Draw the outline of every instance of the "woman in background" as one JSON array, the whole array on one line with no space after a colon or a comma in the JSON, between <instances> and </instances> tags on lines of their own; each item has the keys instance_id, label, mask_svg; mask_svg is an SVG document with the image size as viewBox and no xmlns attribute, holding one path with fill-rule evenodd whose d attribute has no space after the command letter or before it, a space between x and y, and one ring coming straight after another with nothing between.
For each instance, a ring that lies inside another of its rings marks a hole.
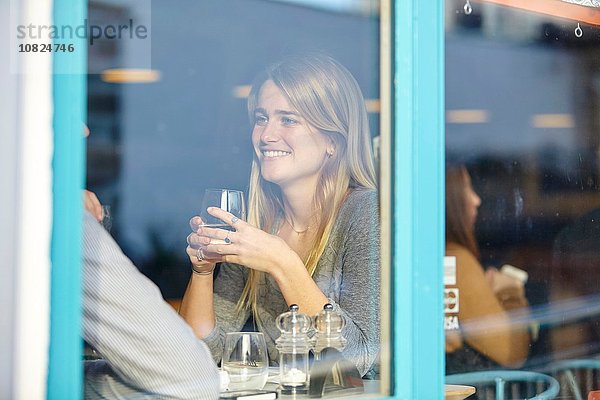
<instances>
[{"instance_id":1,"label":"woman in background","mask_svg":"<svg viewBox=\"0 0 600 400\"><path fill-rule=\"evenodd\" d=\"M220 209L210 207L209 212L235 228L235 233L220 229L200 228L200 217L192 217L187 252L192 263L193 272L179 312L210 347L217 363L221 358L225 333L241 330L250 316L265 335L271 361L279 360L274 340L280 335L274 320L292 304L297 304L303 313L315 316L329 302L344 317L346 324L342 332L348 343L342 354L356 365L361 375L369 375L379 351L380 266L378 197L367 115L361 90L352 75L334 59L322 55L307 55L286 59L268 68L254 83L248 102L249 115L253 125L252 140L254 151L249 192L248 223ZM216 263L222 263L214 283L212 272ZM230 244L212 244L213 239L227 240Z\"/></svg>"},{"instance_id":2,"label":"woman in background","mask_svg":"<svg viewBox=\"0 0 600 400\"><path fill-rule=\"evenodd\" d=\"M459 290L459 307L458 318L460 326L459 331L446 331L446 374L487 369L521 366L527 358L530 340L527 324L516 323L507 311L520 308L526 313L528 309L528 303L525 297L523 283L492 268L485 271L479 261L479 252L474 233L474 227L481 200L473 189L468 171L464 166L448 166L446 170L446 256L456 256L456 286Z\"/></svg>"}]
</instances>

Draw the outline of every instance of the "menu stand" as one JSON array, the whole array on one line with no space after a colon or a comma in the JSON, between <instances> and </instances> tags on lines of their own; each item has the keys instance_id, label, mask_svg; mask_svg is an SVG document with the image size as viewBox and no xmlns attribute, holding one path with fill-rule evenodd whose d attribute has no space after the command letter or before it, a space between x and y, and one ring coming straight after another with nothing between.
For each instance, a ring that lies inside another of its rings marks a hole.
<instances>
[{"instance_id":1,"label":"menu stand","mask_svg":"<svg viewBox=\"0 0 600 400\"><path fill-rule=\"evenodd\" d=\"M329 393L343 391L343 395L351 395L364 393L364 385L360 374L355 365L343 357L340 351L331 347L327 347L321 351L319 359L315 361L310 371L309 398L320 398Z\"/></svg>"}]
</instances>

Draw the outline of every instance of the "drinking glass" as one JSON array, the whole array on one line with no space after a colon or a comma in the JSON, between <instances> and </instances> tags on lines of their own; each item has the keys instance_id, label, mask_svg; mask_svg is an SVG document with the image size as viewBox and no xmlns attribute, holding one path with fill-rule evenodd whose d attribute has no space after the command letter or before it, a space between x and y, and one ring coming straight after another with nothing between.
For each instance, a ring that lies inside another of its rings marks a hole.
<instances>
[{"instance_id":1,"label":"drinking glass","mask_svg":"<svg viewBox=\"0 0 600 400\"><path fill-rule=\"evenodd\" d=\"M228 373L230 382L229 385L229 390L235 391L240 390L258 390L263 388L266 383L268 376L268 357L266 343L263 333L257 332L235 332L226 334L225 343L222 361L222 369Z\"/></svg>"},{"instance_id":2,"label":"drinking glass","mask_svg":"<svg viewBox=\"0 0 600 400\"><path fill-rule=\"evenodd\" d=\"M207 207L215 207L220 208L232 214L241 220L246 220L246 209L244 197L244 193L238 190L222 189L206 189L202 200L200 216L203 222L202 226L213 228L218 228L232 231L235 229L221 220L211 215L207 211ZM216 244L225 244L223 240L212 239L211 243Z\"/></svg>"}]
</instances>

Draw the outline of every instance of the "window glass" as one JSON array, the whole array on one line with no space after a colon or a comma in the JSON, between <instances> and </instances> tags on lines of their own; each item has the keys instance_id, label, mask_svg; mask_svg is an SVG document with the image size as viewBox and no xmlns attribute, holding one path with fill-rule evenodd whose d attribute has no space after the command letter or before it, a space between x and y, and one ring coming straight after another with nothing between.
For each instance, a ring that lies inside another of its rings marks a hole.
<instances>
[{"instance_id":1,"label":"window glass","mask_svg":"<svg viewBox=\"0 0 600 400\"><path fill-rule=\"evenodd\" d=\"M600 88L600 31L597 26L598 6L595 1L515 2L493 1L488 2L446 1L446 200L447 270L452 276L452 265L456 267L456 281L446 281L446 357L448 374L489 369L523 369L541 372L560 378L569 368L559 360L592 359L600 354L600 320L596 304L600 288L600 222L598 109ZM575 384L584 396L599 383L586 383L577 373L598 369L598 365L591 363L574 370ZM561 385L561 398L574 398L573 386ZM524 398L523 392L512 397Z\"/></svg>"},{"instance_id":2,"label":"window glass","mask_svg":"<svg viewBox=\"0 0 600 400\"><path fill-rule=\"evenodd\" d=\"M241 190L247 194L254 151L251 134L253 127L248 118L247 99L253 79L270 64L292 54L312 52L327 53L348 69L358 83L365 99L372 144L376 154L380 132L379 97L380 77L379 0L317 2L313 1L217 0L172 2L161 0L141 2L123 1L90 1L89 23L101 26L119 21L141 18L151 27L151 59L149 64L145 52L140 58L143 79L131 72L136 66L136 52L121 41L102 38L89 47L88 124L91 134L88 139L87 188L96 193L103 204L110 206L110 233L138 268L160 287L163 297L178 307L190 278L190 261L186 252L186 238L190 233L189 219L200 214L203 194L206 188L227 188ZM125 68L117 83L111 77L111 69ZM370 377L377 378L379 372L376 368ZM372 304L375 312L379 313L379 304Z\"/></svg>"}]
</instances>

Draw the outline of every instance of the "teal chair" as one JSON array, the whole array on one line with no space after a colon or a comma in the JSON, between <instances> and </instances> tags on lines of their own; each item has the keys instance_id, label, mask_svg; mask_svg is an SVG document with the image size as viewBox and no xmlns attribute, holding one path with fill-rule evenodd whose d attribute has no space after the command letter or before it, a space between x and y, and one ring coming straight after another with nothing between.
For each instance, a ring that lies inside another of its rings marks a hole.
<instances>
[{"instance_id":1,"label":"teal chair","mask_svg":"<svg viewBox=\"0 0 600 400\"><path fill-rule=\"evenodd\" d=\"M495 398L496 400L517 399L544 400L556 398L560 390L559 382L551 376L537 372L514 370L494 370L448 375L446 377L446 384L468 385L476 387L476 393L468 399L476 398L481 399Z\"/></svg>"},{"instance_id":2,"label":"teal chair","mask_svg":"<svg viewBox=\"0 0 600 400\"><path fill-rule=\"evenodd\" d=\"M600 390L600 359L574 359L555 362L543 368L540 372L551 375L559 381L561 389L559 396L576 400L583 400L587 399L587 394L593 390Z\"/></svg>"}]
</instances>

